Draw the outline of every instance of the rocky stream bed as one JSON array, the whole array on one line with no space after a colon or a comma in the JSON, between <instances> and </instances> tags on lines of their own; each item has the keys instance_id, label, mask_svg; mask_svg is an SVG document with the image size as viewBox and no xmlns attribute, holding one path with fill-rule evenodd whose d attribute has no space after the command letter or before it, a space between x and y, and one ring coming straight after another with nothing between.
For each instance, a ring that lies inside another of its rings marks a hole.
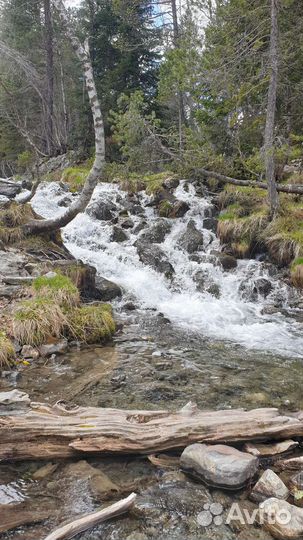
<instances>
[{"instance_id":1,"label":"rocky stream bed","mask_svg":"<svg viewBox=\"0 0 303 540\"><path fill-rule=\"evenodd\" d=\"M35 360L28 365L4 374L0 380L0 392L17 388L29 394L31 399L52 404L62 399L79 405L133 409L179 409L190 401L196 402L200 409L252 408L273 406L285 411L303 410L303 370L302 301L298 292L291 287L281 272L267 261L247 260L238 261L222 252L215 235L216 215L212 200L183 181L171 190L180 217L168 218L159 217L151 198L144 193L130 196L113 184L98 185L87 213L78 216L64 231L64 244L74 256L95 267L99 275L111 280L121 288L113 302L115 316L120 326L112 344L105 347L80 348L75 344L69 352ZM103 457L71 462L26 462L0 465L0 505L9 504L13 513L15 504L21 504L14 512L30 511L29 524L1 534L1 540L42 540L48 532L63 521L93 510L132 491L139 493L135 508L129 515L111 521L79 535L79 540L196 540L271 539L271 535L262 527L234 522L225 524L226 516L233 502L251 511L257 506L248 499L252 484L235 492L211 488L181 471L177 454L169 454L168 462L153 463L146 457ZM42 186L33 200L33 208L45 217L62 212L74 196L58 183L49 183ZM214 503L222 505L222 520L207 523L197 517ZM260 469L276 468L271 459L262 459ZM287 485L294 471L280 474Z\"/></svg>"}]
</instances>

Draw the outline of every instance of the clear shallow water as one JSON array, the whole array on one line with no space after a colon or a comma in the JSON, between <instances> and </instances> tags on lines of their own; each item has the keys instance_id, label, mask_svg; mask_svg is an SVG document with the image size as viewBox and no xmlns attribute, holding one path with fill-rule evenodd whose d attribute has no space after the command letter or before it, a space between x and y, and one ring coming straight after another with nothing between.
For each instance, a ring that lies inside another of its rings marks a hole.
<instances>
[{"instance_id":1,"label":"clear shallow water","mask_svg":"<svg viewBox=\"0 0 303 540\"><path fill-rule=\"evenodd\" d=\"M141 309L157 309L182 329L215 339L230 340L249 349L257 349L295 357L303 357L303 342L302 325L280 314L270 315L261 315L263 305L272 303L278 296L281 304L287 305L290 290L284 283L269 276L266 266L257 261L249 260L239 261L236 269L226 272L214 263L214 258L210 255L211 250L219 249L219 244L213 233L203 228L203 218L210 214L211 203L210 199L197 197L193 186L183 183L174 191L177 198L188 202L190 209L184 217L168 221L173 222L172 229L161 245L175 271L174 279L170 281L150 267L141 263L134 243L142 233L135 234L128 230L129 239L122 243L111 242L112 226L110 222L97 220L86 214L80 214L64 230L63 236L66 246L74 256L95 266L99 274L119 284L124 289L124 298L132 298ZM44 217L52 217L66 211L59 202L69 196L57 183L43 184L32 202L35 210ZM187 253L178 246L178 241L186 229L189 221L193 219L197 228L204 233L204 247L200 254L201 262L192 261ZM122 211L128 195L121 191L117 185L104 183L96 186L91 205L100 200L113 202ZM243 294L243 283L247 290L252 289L257 277L264 277L272 282L272 291L265 299L259 296L256 301L248 301ZM220 287L220 298L213 297L210 293L197 291L193 275L200 270L205 271L212 282ZM136 226L143 220L146 221L146 228L159 219L148 205L150 199L142 192L139 199L144 208L144 216L130 215Z\"/></svg>"}]
</instances>

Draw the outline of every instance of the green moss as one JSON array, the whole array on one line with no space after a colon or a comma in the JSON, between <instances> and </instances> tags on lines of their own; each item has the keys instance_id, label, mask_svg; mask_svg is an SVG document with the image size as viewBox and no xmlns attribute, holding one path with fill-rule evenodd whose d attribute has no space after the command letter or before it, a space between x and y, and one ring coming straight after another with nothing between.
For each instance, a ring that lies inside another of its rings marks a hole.
<instances>
[{"instance_id":1,"label":"green moss","mask_svg":"<svg viewBox=\"0 0 303 540\"><path fill-rule=\"evenodd\" d=\"M220 195L219 200L222 210L219 218L218 233L222 242L236 243L249 242L254 245L259 244L266 246L273 260L279 264L284 265L290 264L293 259L303 253L303 210L301 198L288 194L279 194L280 208L277 217L270 223L268 216L267 194L265 190L259 188L228 185Z\"/></svg>"},{"instance_id":2,"label":"green moss","mask_svg":"<svg viewBox=\"0 0 303 540\"><path fill-rule=\"evenodd\" d=\"M167 200L162 200L159 205L159 213L160 217L169 217L173 209L173 206L171 202Z\"/></svg>"},{"instance_id":3,"label":"green moss","mask_svg":"<svg viewBox=\"0 0 303 540\"><path fill-rule=\"evenodd\" d=\"M12 367L10 366L14 363L15 357L15 351L12 343L5 333L5 332L1 331L0 334L0 368L7 367Z\"/></svg>"},{"instance_id":4,"label":"green moss","mask_svg":"<svg viewBox=\"0 0 303 540\"><path fill-rule=\"evenodd\" d=\"M76 286L72 282L70 278L61 274L57 274L53 277L41 276L36 278L33 283L33 288L37 296L44 297L48 298L57 302L61 306L66 307L78 304L80 300L79 296L79 292Z\"/></svg>"},{"instance_id":5,"label":"green moss","mask_svg":"<svg viewBox=\"0 0 303 540\"><path fill-rule=\"evenodd\" d=\"M142 190L146 190L147 194L152 195L159 193L164 189L163 185L165 181L172 179L176 177L173 173L169 172L161 172L161 173L142 175L134 174L130 174L125 177L121 180L121 187L125 190L131 192L137 192Z\"/></svg>"},{"instance_id":6,"label":"green moss","mask_svg":"<svg viewBox=\"0 0 303 540\"><path fill-rule=\"evenodd\" d=\"M101 304L97 305L89 305L76 308L70 311L69 316L69 325L68 330L69 336L89 344L103 342L109 339L115 331L115 323L112 314L111 306L106 304Z\"/></svg>"},{"instance_id":7,"label":"green moss","mask_svg":"<svg viewBox=\"0 0 303 540\"><path fill-rule=\"evenodd\" d=\"M303 257L299 257L297 258L292 262L291 267L293 269L297 266L299 265L303 265Z\"/></svg>"},{"instance_id":8,"label":"green moss","mask_svg":"<svg viewBox=\"0 0 303 540\"><path fill-rule=\"evenodd\" d=\"M91 167L91 160L89 160L86 163L65 169L62 175L62 181L68 183L71 191L76 192L81 190L90 171Z\"/></svg>"},{"instance_id":9,"label":"green moss","mask_svg":"<svg viewBox=\"0 0 303 540\"><path fill-rule=\"evenodd\" d=\"M48 298L37 298L25 301L20 304L13 316L13 324L14 336L21 345L26 344L34 346L38 346L46 342L49 338L54 337L59 338L62 334L63 329L67 323L67 320L59 305Z\"/></svg>"}]
</instances>

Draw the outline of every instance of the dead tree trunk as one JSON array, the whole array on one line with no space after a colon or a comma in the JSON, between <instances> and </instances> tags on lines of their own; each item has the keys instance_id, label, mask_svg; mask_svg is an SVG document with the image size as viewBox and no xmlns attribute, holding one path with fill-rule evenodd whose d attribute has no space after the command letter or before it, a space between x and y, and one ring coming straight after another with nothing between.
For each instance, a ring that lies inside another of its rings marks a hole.
<instances>
[{"instance_id":1,"label":"dead tree trunk","mask_svg":"<svg viewBox=\"0 0 303 540\"><path fill-rule=\"evenodd\" d=\"M271 21L270 44L269 58L270 78L268 92L267 109L265 130L264 139L264 149L266 176L268 187L268 199L271 217L274 217L277 211L279 203L275 177L274 139L275 120L277 91L278 67L278 9L277 0L271 0Z\"/></svg>"},{"instance_id":2,"label":"dead tree trunk","mask_svg":"<svg viewBox=\"0 0 303 540\"><path fill-rule=\"evenodd\" d=\"M93 117L95 136L95 160L86 180L80 196L61 217L45 220L33 220L22 227L25 235L36 234L53 231L65 226L76 217L76 215L84 210L88 204L90 200L95 187L103 171L105 163L105 143L103 119L100 105L96 89L89 50L88 40L82 45L74 33L70 25L70 21L66 9L62 0L52 0L58 12L66 33L70 40L76 54L81 63L83 69L89 101Z\"/></svg>"},{"instance_id":3,"label":"dead tree trunk","mask_svg":"<svg viewBox=\"0 0 303 540\"><path fill-rule=\"evenodd\" d=\"M237 179L232 177L227 176L216 172L207 170L202 168L197 169L193 169L193 174L200 174L207 178L212 178L216 179L221 182L225 183L229 183L238 186L247 186L255 188L261 188L267 191L268 187L267 183L258 181ZM276 188L278 192L290 193L291 194L303 195L303 186L294 184L277 184Z\"/></svg>"},{"instance_id":4,"label":"dead tree trunk","mask_svg":"<svg viewBox=\"0 0 303 540\"><path fill-rule=\"evenodd\" d=\"M11 461L31 459L45 459L78 457L84 454L120 453L147 454L173 449L182 449L188 445L196 442L215 443L249 441L283 440L292 437L303 437L303 412L283 415L275 408L266 408L247 411L242 410L200 411L194 404L190 403L176 413L164 410L146 411L108 409L89 407L66 408L60 403L52 407L39 403L30 403L27 395L15 390L0 395L0 461Z\"/></svg>"}]
</instances>

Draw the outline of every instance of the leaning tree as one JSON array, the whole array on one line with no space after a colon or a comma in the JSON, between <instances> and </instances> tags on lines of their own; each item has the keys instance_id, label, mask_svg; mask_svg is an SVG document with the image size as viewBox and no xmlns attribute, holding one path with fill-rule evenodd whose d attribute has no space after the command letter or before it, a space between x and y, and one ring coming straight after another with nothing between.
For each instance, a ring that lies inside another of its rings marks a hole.
<instances>
[{"instance_id":1,"label":"leaning tree","mask_svg":"<svg viewBox=\"0 0 303 540\"><path fill-rule=\"evenodd\" d=\"M95 156L93 164L87 177L79 198L72 204L62 216L52 219L38 220L34 219L25 224L22 228L25 235L46 233L51 232L65 226L76 217L77 214L84 211L90 200L98 180L101 176L105 165L105 143L103 119L100 104L97 93L89 50L88 38L82 44L72 28L68 13L62 0L53 0L53 3L58 13L66 33L79 60L83 70L90 107L92 112L95 136Z\"/></svg>"}]
</instances>

